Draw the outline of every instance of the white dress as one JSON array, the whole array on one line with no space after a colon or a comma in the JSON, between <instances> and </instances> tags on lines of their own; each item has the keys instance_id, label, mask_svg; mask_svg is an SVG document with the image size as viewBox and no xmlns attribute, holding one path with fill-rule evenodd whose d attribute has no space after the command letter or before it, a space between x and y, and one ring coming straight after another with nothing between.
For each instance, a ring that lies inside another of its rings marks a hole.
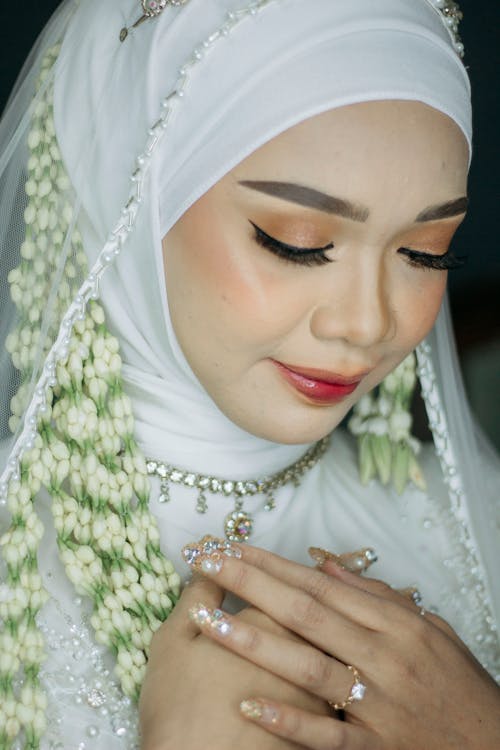
<instances>
[{"instance_id":1,"label":"white dress","mask_svg":"<svg viewBox=\"0 0 500 750\"><path fill-rule=\"evenodd\" d=\"M463 529L453 516L440 478L441 472L431 449L424 451L423 462L429 488L427 493L409 487L401 496L375 482L364 488L359 483L354 443L342 430L336 430L326 455L303 479L299 488L284 487L276 493L277 507L271 512L264 511L262 498L255 498L245 505L256 518L251 542L305 564L312 564L306 552L309 545L321 546L339 553L371 546L378 552L379 560L370 570L370 575L383 579L398 588L416 584L423 595L425 606L438 612L450 622L480 660L494 673L500 667L498 648L489 634L481 593L481 579L474 573L475 562L462 542ZM47 640L48 658L43 668L43 679L49 695L48 730L41 748L63 748L67 750L127 750L138 747L136 708L121 692L113 675L113 658L105 648L96 644L88 623L89 603L76 595L59 562L47 495L40 503L39 510L46 527L40 558L40 568L51 598L39 617L39 623ZM159 522L163 550L185 578L190 573L180 557L181 546L208 533L223 536L223 518L231 508L228 498L212 496L207 515L198 515L195 510L196 497L192 491L177 487L169 504L158 504L158 487L154 479L151 506Z\"/></svg>"}]
</instances>

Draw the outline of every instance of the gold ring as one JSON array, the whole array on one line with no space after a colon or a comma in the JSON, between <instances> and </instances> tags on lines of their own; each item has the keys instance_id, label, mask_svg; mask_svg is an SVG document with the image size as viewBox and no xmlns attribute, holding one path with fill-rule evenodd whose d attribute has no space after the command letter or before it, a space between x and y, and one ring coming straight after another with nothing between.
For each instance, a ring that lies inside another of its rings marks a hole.
<instances>
[{"instance_id":1,"label":"gold ring","mask_svg":"<svg viewBox=\"0 0 500 750\"><path fill-rule=\"evenodd\" d=\"M336 711L344 709L355 701L361 701L364 697L366 690L366 685L361 681L359 671L352 665L347 665L347 669L351 671L354 679L349 695L342 703L336 703L332 701L328 701L329 705Z\"/></svg>"}]
</instances>

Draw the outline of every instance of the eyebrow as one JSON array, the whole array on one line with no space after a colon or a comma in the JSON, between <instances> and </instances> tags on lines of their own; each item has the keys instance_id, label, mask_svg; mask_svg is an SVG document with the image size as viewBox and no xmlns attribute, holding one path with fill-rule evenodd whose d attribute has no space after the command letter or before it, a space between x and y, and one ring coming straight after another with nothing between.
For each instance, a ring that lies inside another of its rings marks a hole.
<instances>
[{"instance_id":1,"label":"eyebrow","mask_svg":"<svg viewBox=\"0 0 500 750\"><path fill-rule=\"evenodd\" d=\"M311 188L293 183L273 181L257 181L245 180L238 183L244 187L310 208L316 209L331 214L335 214L359 222L365 222L369 216L369 209L367 208L327 194Z\"/></svg>"},{"instance_id":2,"label":"eyebrow","mask_svg":"<svg viewBox=\"0 0 500 750\"><path fill-rule=\"evenodd\" d=\"M439 205L430 206L423 210L416 218L416 222L424 222L453 217L465 213L468 205L468 200L466 196L464 196L457 199L455 199Z\"/></svg>"},{"instance_id":3,"label":"eyebrow","mask_svg":"<svg viewBox=\"0 0 500 750\"><path fill-rule=\"evenodd\" d=\"M366 222L370 213L368 208L299 184L276 181L260 181L244 180L237 183L244 187L291 202L331 214L335 214L357 222ZM441 204L429 206L419 213L415 221L420 223L453 217L465 213L469 204L466 195Z\"/></svg>"}]
</instances>

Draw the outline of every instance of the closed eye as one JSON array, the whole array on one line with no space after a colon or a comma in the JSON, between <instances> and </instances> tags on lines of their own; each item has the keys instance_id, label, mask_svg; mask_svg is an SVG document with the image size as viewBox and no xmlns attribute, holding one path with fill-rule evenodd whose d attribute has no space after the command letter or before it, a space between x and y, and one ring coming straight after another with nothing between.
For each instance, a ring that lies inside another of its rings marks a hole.
<instances>
[{"instance_id":1,"label":"closed eye","mask_svg":"<svg viewBox=\"0 0 500 750\"><path fill-rule=\"evenodd\" d=\"M405 256L409 264L415 266L426 269L441 270L445 271L454 270L463 266L468 261L466 257L456 257L451 250L441 255L436 255L402 247L397 252Z\"/></svg>"},{"instance_id":2,"label":"closed eye","mask_svg":"<svg viewBox=\"0 0 500 750\"><path fill-rule=\"evenodd\" d=\"M326 256L325 252L333 248L333 243L317 248L307 248L294 246L280 241L269 235L251 221L250 222L255 232L255 239L257 243L282 259L306 266L321 265L331 262L331 259Z\"/></svg>"}]
</instances>

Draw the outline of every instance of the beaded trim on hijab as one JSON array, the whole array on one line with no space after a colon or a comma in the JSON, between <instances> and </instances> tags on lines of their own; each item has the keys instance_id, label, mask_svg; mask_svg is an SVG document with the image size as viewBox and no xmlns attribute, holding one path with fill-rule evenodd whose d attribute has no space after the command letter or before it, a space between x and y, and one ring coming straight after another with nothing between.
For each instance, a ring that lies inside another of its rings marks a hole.
<instances>
[{"instance_id":1,"label":"beaded trim on hijab","mask_svg":"<svg viewBox=\"0 0 500 750\"><path fill-rule=\"evenodd\" d=\"M456 52L462 58L464 55L464 47L459 32L459 23L463 18L463 14L458 4L452 0L427 0L441 15L442 19L450 34ZM167 6L180 6L185 4L189 0L141 0L143 14L130 28L135 28L148 19L160 15ZM123 26L120 32L119 38L121 42L125 41L129 33L129 28ZM264 4L261 0L257 0L254 4L256 9Z\"/></svg>"},{"instance_id":2,"label":"beaded trim on hijab","mask_svg":"<svg viewBox=\"0 0 500 750\"><path fill-rule=\"evenodd\" d=\"M186 3L189 0L142 0L143 15L135 22L131 28L136 28L146 20L154 17L158 15L169 5L176 6L180 6ZM128 27L122 27L119 38L122 43L127 38L129 31Z\"/></svg>"},{"instance_id":3,"label":"beaded trim on hijab","mask_svg":"<svg viewBox=\"0 0 500 750\"><path fill-rule=\"evenodd\" d=\"M229 541L240 542L249 540L253 527L253 516L243 508L245 498L261 494L266 496L265 511L272 511L275 507L274 491L290 483L297 487L304 474L315 466L328 447L329 437L325 437L309 449L304 455L291 465L269 477L242 481L221 478L188 471L162 462L147 460L146 466L148 474L157 476L161 479L159 502L165 503L170 501L169 483L179 484L191 489L196 489L198 493L196 511L202 515L208 511L206 493L221 494L226 497L233 496L235 501L234 510L225 517L224 528L226 537Z\"/></svg>"}]
</instances>

